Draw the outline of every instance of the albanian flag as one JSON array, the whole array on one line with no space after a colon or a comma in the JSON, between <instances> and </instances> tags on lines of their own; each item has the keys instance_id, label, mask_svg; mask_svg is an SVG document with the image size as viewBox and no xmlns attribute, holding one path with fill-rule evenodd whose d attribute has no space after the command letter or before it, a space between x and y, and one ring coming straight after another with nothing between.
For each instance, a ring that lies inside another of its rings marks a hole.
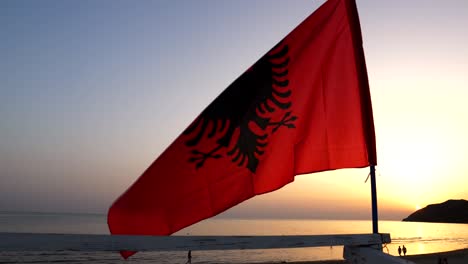
<instances>
[{"instance_id":1,"label":"albanian flag","mask_svg":"<svg viewBox=\"0 0 468 264\"><path fill-rule=\"evenodd\" d=\"M112 234L145 235L169 235L185 227L218 214L256 195L274 191L293 181L295 175L344 168L354 168L376 165L375 139L371 103L358 16L354 0L329 0L311 15L236 80L207 107L179 137L165 150L143 174L111 207L108 214L108 224Z\"/></svg>"}]
</instances>

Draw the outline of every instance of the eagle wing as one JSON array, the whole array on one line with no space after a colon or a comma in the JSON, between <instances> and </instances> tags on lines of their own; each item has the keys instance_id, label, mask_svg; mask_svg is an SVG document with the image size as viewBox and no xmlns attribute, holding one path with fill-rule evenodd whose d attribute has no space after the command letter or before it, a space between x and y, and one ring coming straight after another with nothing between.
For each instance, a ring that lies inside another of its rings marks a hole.
<instances>
[{"instance_id":1,"label":"eagle wing","mask_svg":"<svg viewBox=\"0 0 468 264\"><path fill-rule=\"evenodd\" d=\"M263 154L262 149L266 146L267 128L270 124L269 113L275 112L275 109L286 110L292 105L288 100L291 92L288 88L289 82L287 78L288 72L287 66L289 62L288 53L288 46L284 45L280 48L275 47L236 80L213 101L200 115L190 127L183 133L191 137L186 142L187 147L196 147L206 138L213 138L216 134L223 133L217 140L218 149L230 146L235 131L239 128L239 135L233 148L227 151L227 155L232 156L232 161L237 162L239 166L245 166L254 173L258 164L258 156ZM249 126L249 122L254 122L260 129L252 130Z\"/></svg>"}]
</instances>

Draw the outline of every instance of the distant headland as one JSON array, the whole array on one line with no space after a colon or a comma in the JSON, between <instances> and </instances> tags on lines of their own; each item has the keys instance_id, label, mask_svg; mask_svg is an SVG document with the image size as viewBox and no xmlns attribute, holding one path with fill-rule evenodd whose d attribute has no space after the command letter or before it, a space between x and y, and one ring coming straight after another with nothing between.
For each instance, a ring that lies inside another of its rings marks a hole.
<instances>
[{"instance_id":1,"label":"distant headland","mask_svg":"<svg viewBox=\"0 0 468 264\"><path fill-rule=\"evenodd\" d=\"M425 207L413 213L402 221L423 222L451 223L468 223L468 200L449 200L439 204L432 204Z\"/></svg>"}]
</instances>

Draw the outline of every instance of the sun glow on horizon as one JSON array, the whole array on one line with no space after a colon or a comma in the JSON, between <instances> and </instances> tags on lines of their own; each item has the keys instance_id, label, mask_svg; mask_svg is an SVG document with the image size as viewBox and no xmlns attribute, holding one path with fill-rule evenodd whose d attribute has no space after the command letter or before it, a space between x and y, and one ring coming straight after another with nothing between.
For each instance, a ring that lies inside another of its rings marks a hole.
<instances>
[{"instance_id":1,"label":"sun glow on horizon","mask_svg":"<svg viewBox=\"0 0 468 264\"><path fill-rule=\"evenodd\" d=\"M0 43L0 52L7 56L0 63L2 84L0 100L0 165L2 169L0 189L0 210L11 211L106 212L114 200L127 190L147 168L208 105L215 97L324 1L264 2L233 1L228 4L213 4L209 1L148 1L138 5L127 2L117 2L110 12L103 12L102 2L90 1L79 5L78 11L73 1L58 5L53 1L46 0L40 4L54 8L38 8L34 5L13 1L0 5L1 28L6 30L10 41ZM371 96L377 153L376 179L379 219L400 220L417 210L452 199L468 199L468 88L468 33L468 1L434 2L422 8L418 1L359 1L358 5L364 51ZM292 183L274 192L258 196L236 207L229 215L244 217L338 218L371 219L370 179L366 182L369 168L358 169L343 169L297 176ZM272 19L274 13L283 14Z\"/></svg>"}]
</instances>

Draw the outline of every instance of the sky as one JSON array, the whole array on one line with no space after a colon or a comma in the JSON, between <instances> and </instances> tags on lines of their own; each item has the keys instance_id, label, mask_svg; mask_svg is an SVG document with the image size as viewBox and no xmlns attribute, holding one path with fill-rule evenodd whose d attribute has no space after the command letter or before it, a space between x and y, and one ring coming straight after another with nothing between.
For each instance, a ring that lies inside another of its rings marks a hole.
<instances>
[{"instance_id":1,"label":"sky","mask_svg":"<svg viewBox=\"0 0 468 264\"><path fill-rule=\"evenodd\" d=\"M216 1L212 0L188 1L40 1L2 0L0 8L0 211L105 213L113 201L131 185L152 162L218 94L319 6L324 1L302 0L287 1L269 0ZM464 0L436 1L389 1L357 0L372 99L377 143L377 186L380 218L400 220L419 207L451 199L468 199L468 136L468 44L468 2ZM370 186L366 179L369 169L346 169L295 177L295 182L275 192L256 197L223 213L222 217L274 218L371 219Z\"/></svg>"}]
</instances>

